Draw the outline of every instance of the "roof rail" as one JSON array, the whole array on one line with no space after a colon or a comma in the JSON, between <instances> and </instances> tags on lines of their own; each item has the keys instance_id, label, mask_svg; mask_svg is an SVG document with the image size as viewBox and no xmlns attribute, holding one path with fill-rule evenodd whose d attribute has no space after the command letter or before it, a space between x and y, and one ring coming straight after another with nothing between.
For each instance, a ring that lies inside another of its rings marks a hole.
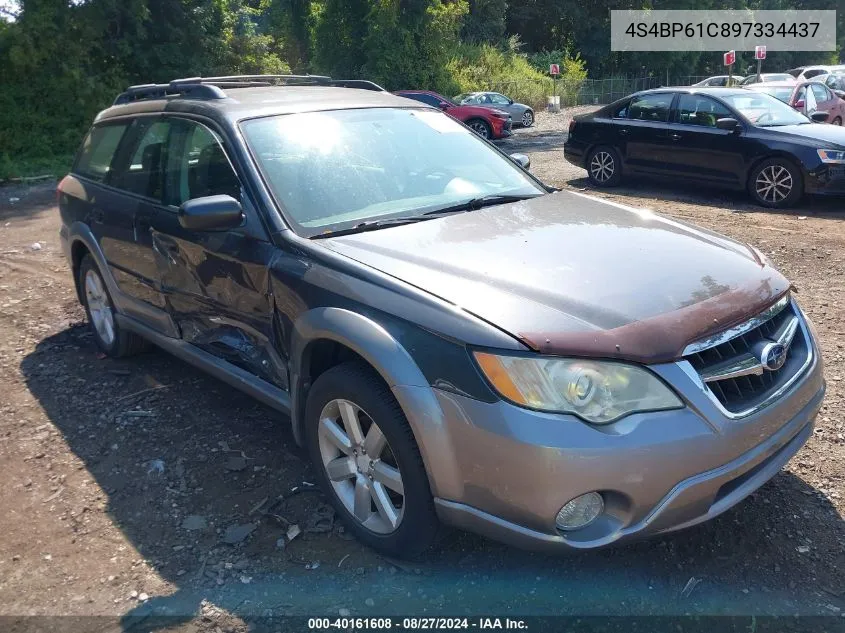
<instances>
[{"instance_id":1,"label":"roof rail","mask_svg":"<svg viewBox=\"0 0 845 633\"><path fill-rule=\"evenodd\" d=\"M379 91L385 91L382 87L371 81L358 79L334 80L330 77L321 75L263 74L261 75L238 75L207 77L195 77L175 79L167 84L148 84L131 86L116 98L113 105L119 105L147 99L162 99L173 96L178 96L201 99L226 99L225 87L229 89L265 86L294 86L311 85L341 87Z\"/></svg>"}]
</instances>

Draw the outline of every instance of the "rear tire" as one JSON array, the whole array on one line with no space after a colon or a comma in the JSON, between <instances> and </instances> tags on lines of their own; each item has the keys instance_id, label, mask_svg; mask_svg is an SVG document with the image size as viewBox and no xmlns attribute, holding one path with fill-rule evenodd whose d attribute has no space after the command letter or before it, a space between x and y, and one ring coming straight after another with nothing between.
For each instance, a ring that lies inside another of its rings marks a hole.
<instances>
[{"instance_id":1,"label":"rear tire","mask_svg":"<svg viewBox=\"0 0 845 633\"><path fill-rule=\"evenodd\" d=\"M842 120L840 117L836 117L832 122L833 125L841 126L842 124Z\"/></svg>"},{"instance_id":2,"label":"rear tire","mask_svg":"<svg viewBox=\"0 0 845 633\"><path fill-rule=\"evenodd\" d=\"M534 115L531 110L527 110L523 113L521 121L522 126L526 128L531 127L534 123Z\"/></svg>"},{"instance_id":3,"label":"rear tire","mask_svg":"<svg viewBox=\"0 0 845 633\"><path fill-rule=\"evenodd\" d=\"M145 351L150 346L149 342L139 336L120 327L115 317L116 311L104 280L94 260L89 254L81 260L78 282L82 301L97 347L105 354L113 358L127 357Z\"/></svg>"},{"instance_id":4,"label":"rear tire","mask_svg":"<svg viewBox=\"0 0 845 633\"><path fill-rule=\"evenodd\" d=\"M795 205L803 195L803 181L800 169L790 161L783 158L777 157L762 161L751 172L747 185L749 192L756 203L762 206L770 208L787 208Z\"/></svg>"},{"instance_id":5,"label":"rear tire","mask_svg":"<svg viewBox=\"0 0 845 633\"><path fill-rule=\"evenodd\" d=\"M387 385L369 366L357 361L334 366L318 377L308 393L305 413L306 445L314 464L318 482L344 522L360 541L378 551L393 557L412 558L421 554L436 541L440 527L422 458L404 413Z\"/></svg>"},{"instance_id":6,"label":"rear tire","mask_svg":"<svg viewBox=\"0 0 845 633\"><path fill-rule=\"evenodd\" d=\"M481 137L488 140L492 138L492 128L487 122L482 119L472 119L467 122L468 127Z\"/></svg>"},{"instance_id":7,"label":"rear tire","mask_svg":"<svg viewBox=\"0 0 845 633\"><path fill-rule=\"evenodd\" d=\"M600 146L593 149L588 155L586 165L590 181L597 187L613 187L620 184L622 176L622 168L621 159L618 153L614 148L607 146Z\"/></svg>"}]
</instances>

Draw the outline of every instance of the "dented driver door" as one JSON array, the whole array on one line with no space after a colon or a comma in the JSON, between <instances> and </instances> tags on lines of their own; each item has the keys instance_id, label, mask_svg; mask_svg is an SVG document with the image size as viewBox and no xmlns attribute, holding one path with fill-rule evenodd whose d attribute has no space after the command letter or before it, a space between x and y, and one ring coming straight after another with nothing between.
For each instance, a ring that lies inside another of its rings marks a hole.
<instances>
[{"instance_id":1,"label":"dented driver door","mask_svg":"<svg viewBox=\"0 0 845 633\"><path fill-rule=\"evenodd\" d=\"M184 340L285 390L288 386L287 364L276 352L274 345L273 303L269 290L269 267L276 250L268 240L260 219L245 193L217 134L200 122L174 117L169 138L164 193L169 204L151 220L152 244L160 277L160 288L167 306ZM245 220L242 226L227 230L196 231L183 228L178 221L178 207L186 200L221 194L229 195L239 200L244 208Z\"/></svg>"}]
</instances>

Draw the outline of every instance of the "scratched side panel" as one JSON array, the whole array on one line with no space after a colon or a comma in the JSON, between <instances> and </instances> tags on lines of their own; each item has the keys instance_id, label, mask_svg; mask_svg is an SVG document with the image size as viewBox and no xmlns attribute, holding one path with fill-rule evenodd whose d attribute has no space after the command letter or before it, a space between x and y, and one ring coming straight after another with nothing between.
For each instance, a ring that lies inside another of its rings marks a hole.
<instances>
[{"instance_id":1,"label":"scratched side panel","mask_svg":"<svg viewBox=\"0 0 845 633\"><path fill-rule=\"evenodd\" d=\"M275 347L273 305L269 290L268 268L276 252L272 245L235 231L194 233L183 229L174 221L160 231L153 231L153 246L160 271L162 291L169 310L180 329L183 339L284 389L288 388L287 358L280 356Z\"/></svg>"}]
</instances>

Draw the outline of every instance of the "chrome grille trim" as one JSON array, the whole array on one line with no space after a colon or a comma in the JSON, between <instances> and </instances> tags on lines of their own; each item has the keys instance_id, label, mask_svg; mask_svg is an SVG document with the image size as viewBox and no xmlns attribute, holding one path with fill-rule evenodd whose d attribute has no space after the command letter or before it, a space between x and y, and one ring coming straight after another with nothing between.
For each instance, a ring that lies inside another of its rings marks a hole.
<instances>
[{"instance_id":1,"label":"chrome grille trim","mask_svg":"<svg viewBox=\"0 0 845 633\"><path fill-rule=\"evenodd\" d=\"M690 344L683 350L682 356L686 356L706 350L719 345L744 334L756 328L775 317L789 305L791 300L790 293L787 292L784 296L771 306L759 314L747 321L712 336Z\"/></svg>"},{"instance_id":2,"label":"chrome grille trim","mask_svg":"<svg viewBox=\"0 0 845 633\"><path fill-rule=\"evenodd\" d=\"M749 376L765 374L760 366L760 373L745 372L732 376L726 372L717 378L712 376L713 370L701 372L686 358L676 364L707 396L721 414L730 419L740 419L756 413L780 399L807 371L815 357L814 344L802 312L795 302L790 300L780 307L781 301L748 322L729 330L734 336L719 337L720 341L714 345L699 348L693 355L740 338L735 344L746 343L744 335L752 332L754 328L744 327L749 323L754 323L759 327L781 313L787 305L791 308L792 316L786 319L769 338L776 339L783 344L788 345L794 341L803 357L803 362L787 376L781 376L784 382L779 382L776 376L763 390L751 391L749 401L753 401L756 394L760 398L768 388L776 387L763 400L750 405L729 409L716 393L726 398L726 393L719 384L719 381L747 381ZM729 359L725 363L736 363L745 358L746 354L741 354L737 357ZM744 394L740 390L739 382L729 384L741 393L736 400L741 400ZM747 355L756 361L752 354ZM800 332L801 338L795 340ZM735 334L738 329L742 334ZM750 369L750 362L745 368Z\"/></svg>"}]
</instances>

